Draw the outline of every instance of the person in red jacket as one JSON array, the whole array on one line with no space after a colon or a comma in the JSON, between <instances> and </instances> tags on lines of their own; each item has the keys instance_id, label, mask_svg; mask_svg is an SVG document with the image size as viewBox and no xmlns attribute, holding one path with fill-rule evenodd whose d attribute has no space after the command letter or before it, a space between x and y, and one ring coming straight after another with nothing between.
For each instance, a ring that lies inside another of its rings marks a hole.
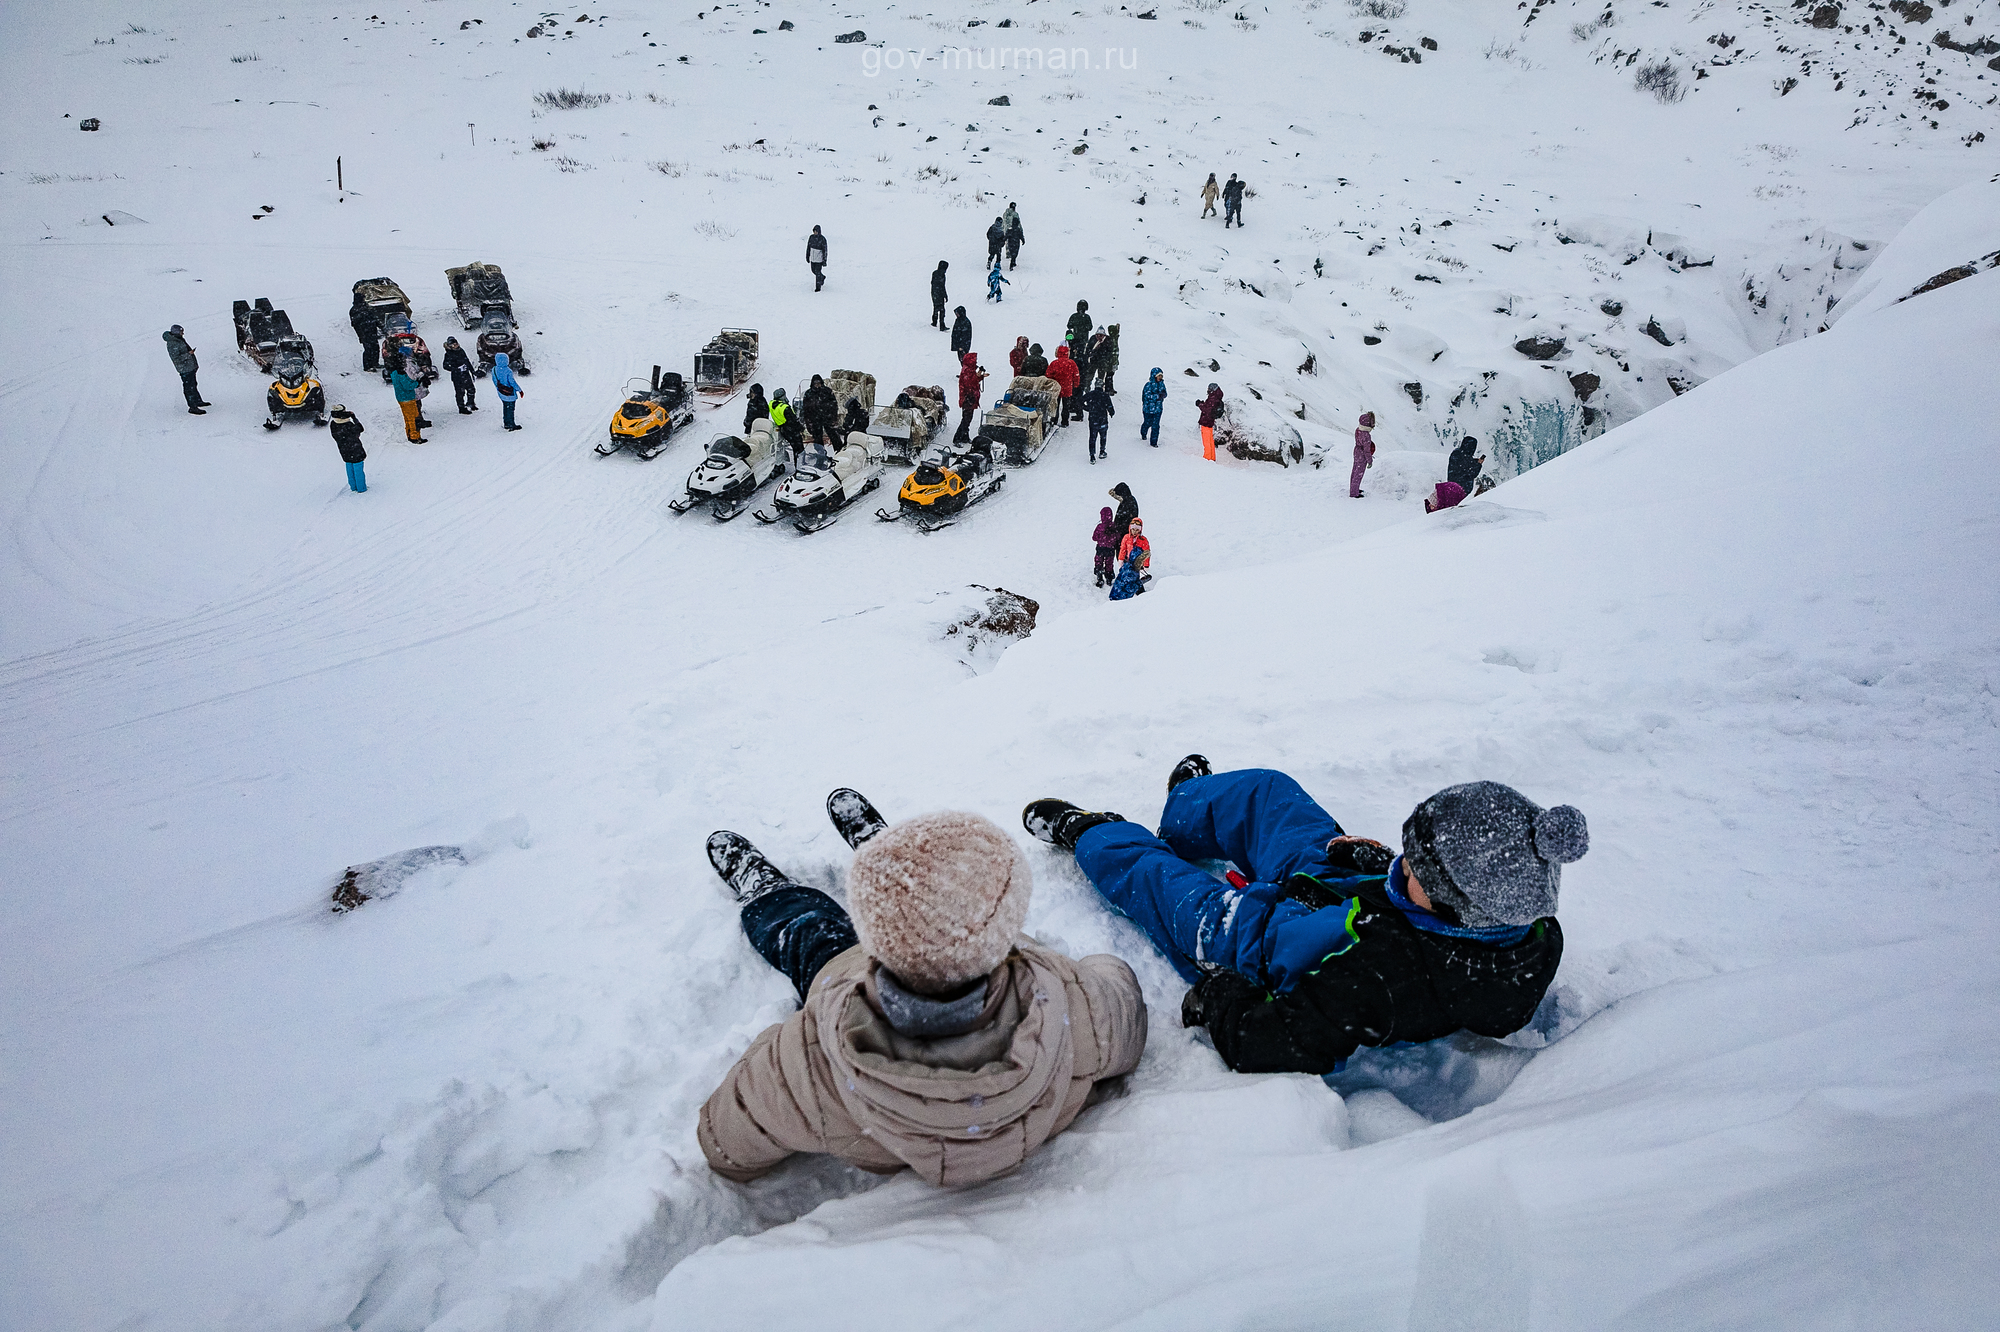
<instances>
[{"instance_id":1,"label":"person in red jacket","mask_svg":"<svg viewBox=\"0 0 2000 1332\"><path fill-rule=\"evenodd\" d=\"M968 443L970 439L970 423L974 413L980 405L982 384L987 372L978 366L975 353L968 351L961 357L961 370L958 377L959 399L962 415L953 443Z\"/></svg>"},{"instance_id":2,"label":"person in red jacket","mask_svg":"<svg viewBox=\"0 0 2000 1332\"><path fill-rule=\"evenodd\" d=\"M1207 396L1198 404L1199 420L1203 444L1203 455L1206 460L1215 461L1214 432L1216 423L1223 410L1223 396L1219 385L1212 382L1208 387Z\"/></svg>"},{"instance_id":3,"label":"person in red jacket","mask_svg":"<svg viewBox=\"0 0 2000 1332\"><path fill-rule=\"evenodd\" d=\"M1059 345L1048 369L1048 377L1056 380L1061 390L1061 408L1059 426L1067 426L1072 421L1074 396L1080 380L1079 368L1070 355L1068 345Z\"/></svg>"},{"instance_id":4,"label":"person in red jacket","mask_svg":"<svg viewBox=\"0 0 2000 1332\"><path fill-rule=\"evenodd\" d=\"M1026 336L1021 336L1016 339L1016 344L1009 354L1009 363L1013 375L1017 377L1022 374L1022 366L1029 354L1029 342Z\"/></svg>"}]
</instances>

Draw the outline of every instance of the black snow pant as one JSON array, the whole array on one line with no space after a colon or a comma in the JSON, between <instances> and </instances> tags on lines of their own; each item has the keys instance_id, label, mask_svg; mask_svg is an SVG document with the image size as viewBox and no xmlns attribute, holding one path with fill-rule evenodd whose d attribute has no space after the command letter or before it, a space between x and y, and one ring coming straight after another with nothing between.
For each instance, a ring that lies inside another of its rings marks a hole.
<instances>
[{"instance_id":1,"label":"black snow pant","mask_svg":"<svg viewBox=\"0 0 2000 1332\"><path fill-rule=\"evenodd\" d=\"M1089 435L1088 444L1091 458L1108 457L1108 421L1100 422L1093 420L1088 425Z\"/></svg>"},{"instance_id":2,"label":"black snow pant","mask_svg":"<svg viewBox=\"0 0 2000 1332\"><path fill-rule=\"evenodd\" d=\"M813 262L809 264L815 281L815 292L822 290L824 281L824 263Z\"/></svg>"},{"instance_id":3,"label":"black snow pant","mask_svg":"<svg viewBox=\"0 0 2000 1332\"><path fill-rule=\"evenodd\" d=\"M197 385L197 371L187 371L180 376L187 406L191 409L202 407L204 403Z\"/></svg>"},{"instance_id":4,"label":"black snow pant","mask_svg":"<svg viewBox=\"0 0 2000 1332\"><path fill-rule=\"evenodd\" d=\"M1073 410L1074 396L1063 396L1060 401L1060 414L1058 423L1059 427L1067 427L1071 422L1075 414Z\"/></svg>"},{"instance_id":5,"label":"black snow pant","mask_svg":"<svg viewBox=\"0 0 2000 1332\"><path fill-rule=\"evenodd\" d=\"M1226 204L1225 219L1225 229L1233 221L1239 228L1243 225L1241 213L1241 200Z\"/></svg>"},{"instance_id":6,"label":"black snow pant","mask_svg":"<svg viewBox=\"0 0 2000 1332\"><path fill-rule=\"evenodd\" d=\"M467 413L477 409L475 398L475 380L470 372L452 371L452 381L458 409L461 413Z\"/></svg>"},{"instance_id":7,"label":"black snow pant","mask_svg":"<svg viewBox=\"0 0 2000 1332\"><path fill-rule=\"evenodd\" d=\"M946 303L944 299L934 299L934 304L932 320L932 326L948 331L948 326L945 316Z\"/></svg>"},{"instance_id":8,"label":"black snow pant","mask_svg":"<svg viewBox=\"0 0 2000 1332\"><path fill-rule=\"evenodd\" d=\"M1002 252L1002 244L989 241L989 250L987 260L988 271L999 263Z\"/></svg>"},{"instance_id":9,"label":"black snow pant","mask_svg":"<svg viewBox=\"0 0 2000 1332\"><path fill-rule=\"evenodd\" d=\"M953 443L966 443L970 441L970 427L976 407L961 407L961 419L954 437Z\"/></svg>"},{"instance_id":10,"label":"black snow pant","mask_svg":"<svg viewBox=\"0 0 2000 1332\"><path fill-rule=\"evenodd\" d=\"M1011 238L1007 242L1006 249L1007 265L1010 270L1015 269L1017 259L1021 244L1020 240Z\"/></svg>"},{"instance_id":11,"label":"black snow pant","mask_svg":"<svg viewBox=\"0 0 2000 1332\"><path fill-rule=\"evenodd\" d=\"M743 906L739 919L752 948L794 984L801 1004L820 970L831 960L859 942L848 914L834 899L817 889L789 882L754 897Z\"/></svg>"},{"instance_id":12,"label":"black snow pant","mask_svg":"<svg viewBox=\"0 0 2000 1332\"><path fill-rule=\"evenodd\" d=\"M1112 547L1101 547L1095 547L1095 555L1093 571L1098 586L1105 586L1116 579L1116 549Z\"/></svg>"},{"instance_id":13,"label":"black snow pant","mask_svg":"<svg viewBox=\"0 0 2000 1332\"><path fill-rule=\"evenodd\" d=\"M366 372L379 370L379 360L380 350L378 341L373 337L356 332L362 348L362 368Z\"/></svg>"}]
</instances>

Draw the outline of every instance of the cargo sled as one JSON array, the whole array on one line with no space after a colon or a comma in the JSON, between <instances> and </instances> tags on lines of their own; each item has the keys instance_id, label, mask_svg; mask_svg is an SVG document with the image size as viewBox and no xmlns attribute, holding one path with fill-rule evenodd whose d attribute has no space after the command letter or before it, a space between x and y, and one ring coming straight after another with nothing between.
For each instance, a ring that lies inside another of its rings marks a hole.
<instances>
[{"instance_id":1,"label":"cargo sled","mask_svg":"<svg viewBox=\"0 0 2000 1332\"><path fill-rule=\"evenodd\" d=\"M881 439L889 458L906 463L914 462L926 449L947 418L947 407L944 389L940 386L908 385L896 398L892 405L876 408L871 419L870 433Z\"/></svg>"},{"instance_id":2,"label":"cargo sled","mask_svg":"<svg viewBox=\"0 0 2000 1332\"><path fill-rule=\"evenodd\" d=\"M271 371L282 341L295 338L302 342L304 337L295 333L285 311L273 308L268 298L258 298L253 302L238 300L232 304L237 344L262 370Z\"/></svg>"},{"instance_id":3,"label":"cargo sled","mask_svg":"<svg viewBox=\"0 0 2000 1332\"><path fill-rule=\"evenodd\" d=\"M981 415L980 432L993 441L996 454L1008 465L1025 466L1034 462L1040 455L1053 428L1060 402L1060 386L1051 378L1044 376L1023 376L1013 379L1001 403Z\"/></svg>"},{"instance_id":4,"label":"cargo sled","mask_svg":"<svg viewBox=\"0 0 2000 1332\"><path fill-rule=\"evenodd\" d=\"M694 391L702 395L712 397L728 397L754 374L759 352L759 333L748 329L724 328L694 357Z\"/></svg>"}]
</instances>

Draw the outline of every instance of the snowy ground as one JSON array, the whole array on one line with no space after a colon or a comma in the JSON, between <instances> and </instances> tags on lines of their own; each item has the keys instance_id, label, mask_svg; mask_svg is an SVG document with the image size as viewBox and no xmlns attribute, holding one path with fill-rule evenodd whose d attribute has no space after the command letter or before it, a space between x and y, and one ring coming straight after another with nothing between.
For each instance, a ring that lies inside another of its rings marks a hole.
<instances>
[{"instance_id":1,"label":"snowy ground","mask_svg":"<svg viewBox=\"0 0 2000 1332\"><path fill-rule=\"evenodd\" d=\"M1898 304L1932 275L2000 252L1998 73L1965 47L2000 34L1992 3L1847 10L1830 30L1775 5L1446 4L1160 7L1157 20L980 2L953 14L744 5L554 15L490 2L312 14L170 1L15 14L1 82L0 243L14 314L0 333L0 783L0 1327L449 1329L870 1325L1456 1327L1972 1327L2000 1294L1988 1202L1997 1179L1995 527L1979 489L1999 440L2000 276L1987 272ZM1356 829L1392 837L1412 802L1444 783L1489 776L1589 813L1594 851L1564 877L1568 956L1536 1031L1358 1063L1346 1082L1233 1076L1175 1020L1180 986L1065 863L1038 852L1037 935L1133 960L1156 1012L1132 1086L1008 1180L954 1194L802 1163L746 1190L709 1177L693 1141L693 1109L788 991L746 948L700 850L709 829L737 827L795 872L837 888L846 856L818 809L827 788L854 783L894 815L949 804L1002 820L1045 793L1152 818L1168 766L1186 751L1290 769ZM895 386L951 381L924 293L940 257L991 364L1023 332L1052 347L1076 298L1124 330L1112 463L1090 468L1075 428L968 521L928 538L854 514L817 536L668 514L693 444L645 464L591 455L628 376L684 362L723 323L764 330L767 386L848 365ZM387 389L361 373L344 316L351 281L385 272L410 290L434 351L451 328L441 269L476 257L507 268L534 361L519 435L432 401L432 444L402 445ZM262 294L288 310L368 429L370 493L352 496L322 432L258 430L265 379L229 347L229 301ZM1161 574L1148 598L1112 607L1088 583L1088 532L1113 480L1138 492ZM1191 402L1213 377L1261 428L1292 425L1326 468L1200 462ZM1417 503L1463 427L1526 461L1617 426L1455 514L1424 520ZM966 660L939 632L973 582L1036 597L1041 626L999 660ZM471 853L350 916L324 911L343 865L434 841ZM976 302L984 225L1012 198L1030 238L1000 311ZM950 46L1087 52L1109 71L944 69ZM157 334L180 321L201 353L209 416L185 416ZM1385 418L1369 499L1345 499L1344 435L1363 406ZM1207 170L1252 181L1244 233L1196 217ZM1139 383L1157 363L1173 389L1161 450L1134 447ZM833 238L828 289L815 297L799 252L815 221ZM609 105L537 115L531 94L564 86L612 94ZM1677 103L1635 89L1636 69L1667 62L1686 82ZM1512 350L1530 332L1567 340L1546 366Z\"/></svg>"}]
</instances>

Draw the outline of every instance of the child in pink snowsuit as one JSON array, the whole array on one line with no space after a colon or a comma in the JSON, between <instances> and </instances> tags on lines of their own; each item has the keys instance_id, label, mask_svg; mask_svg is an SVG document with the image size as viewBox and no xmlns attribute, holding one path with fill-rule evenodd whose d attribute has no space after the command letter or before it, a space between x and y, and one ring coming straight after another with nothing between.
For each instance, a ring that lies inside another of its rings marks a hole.
<instances>
[{"instance_id":1,"label":"child in pink snowsuit","mask_svg":"<svg viewBox=\"0 0 2000 1332\"><path fill-rule=\"evenodd\" d=\"M1100 521L1092 534L1095 547L1094 576L1098 587L1104 587L1114 580L1117 572L1116 558L1121 538L1116 528L1112 509L1107 506L1100 509Z\"/></svg>"},{"instance_id":2,"label":"child in pink snowsuit","mask_svg":"<svg viewBox=\"0 0 2000 1332\"><path fill-rule=\"evenodd\" d=\"M1373 411L1361 414L1355 436L1352 471L1350 477L1350 498L1363 498L1361 485L1364 472L1372 465L1375 449L1371 432L1376 420Z\"/></svg>"}]
</instances>

